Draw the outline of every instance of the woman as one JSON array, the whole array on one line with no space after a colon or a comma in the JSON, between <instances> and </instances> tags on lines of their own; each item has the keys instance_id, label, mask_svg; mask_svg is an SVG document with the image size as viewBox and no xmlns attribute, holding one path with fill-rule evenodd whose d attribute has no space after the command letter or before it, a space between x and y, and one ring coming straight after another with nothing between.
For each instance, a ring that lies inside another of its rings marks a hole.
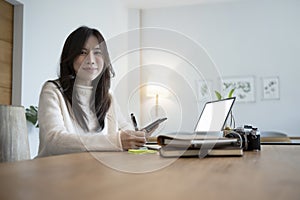
<instances>
[{"instance_id":1,"label":"woman","mask_svg":"<svg viewBox=\"0 0 300 200\"><path fill-rule=\"evenodd\" d=\"M88 151L109 151L124 150L141 147L145 142L145 133L141 131L133 131L133 127L124 120L113 97L109 92L111 78L114 74L110 61L105 41L102 35L98 30L83 26L78 28L69 35L65 42L61 56L60 65L60 74L58 79L54 81L49 81L44 84L40 96L38 113L40 130L40 144L38 157L77 152Z\"/></svg>"}]
</instances>

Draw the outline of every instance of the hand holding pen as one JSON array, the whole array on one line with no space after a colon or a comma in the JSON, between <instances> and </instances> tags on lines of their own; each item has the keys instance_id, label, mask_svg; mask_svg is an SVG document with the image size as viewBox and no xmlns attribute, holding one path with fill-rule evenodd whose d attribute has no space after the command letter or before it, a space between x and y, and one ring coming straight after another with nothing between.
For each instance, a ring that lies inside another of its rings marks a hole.
<instances>
[{"instance_id":1,"label":"hand holding pen","mask_svg":"<svg viewBox=\"0 0 300 200\"><path fill-rule=\"evenodd\" d=\"M155 121L147 126L141 129L141 131L145 132L146 134L146 138L150 137L153 132L158 128L159 124L167 119L168 118L162 118L160 119L159 119ZM131 118L135 131L136 131L140 130L138 128L136 119L133 113L131 113Z\"/></svg>"},{"instance_id":2,"label":"hand holding pen","mask_svg":"<svg viewBox=\"0 0 300 200\"><path fill-rule=\"evenodd\" d=\"M146 143L145 132L143 131L139 131L138 128L136 119L133 113L131 113L131 119L135 130L127 130L121 131L120 135L122 144L122 148L125 150L132 149L140 148L141 147Z\"/></svg>"}]
</instances>

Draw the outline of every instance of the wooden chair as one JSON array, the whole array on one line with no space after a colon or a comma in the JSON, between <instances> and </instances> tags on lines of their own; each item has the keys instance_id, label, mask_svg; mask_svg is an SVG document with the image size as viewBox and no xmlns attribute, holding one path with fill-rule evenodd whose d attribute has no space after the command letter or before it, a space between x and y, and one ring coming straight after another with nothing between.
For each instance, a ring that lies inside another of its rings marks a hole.
<instances>
[{"instance_id":1,"label":"wooden chair","mask_svg":"<svg viewBox=\"0 0 300 200\"><path fill-rule=\"evenodd\" d=\"M20 106L16 106L0 105L0 162L8 162L31 159L30 158L29 142L28 140L27 127L24 107Z\"/></svg>"},{"instance_id":2,"label":"wooden chair","mask_svg":"<svg viewBox=\"0 0 300 200\"><path fill-rule=\"evenodd\" d=\"M276 131L261 131L261 139L260 137L261 142L283 142L290 143L291 141L287 134L282 132Z\"/></svg>"}]
</instances>

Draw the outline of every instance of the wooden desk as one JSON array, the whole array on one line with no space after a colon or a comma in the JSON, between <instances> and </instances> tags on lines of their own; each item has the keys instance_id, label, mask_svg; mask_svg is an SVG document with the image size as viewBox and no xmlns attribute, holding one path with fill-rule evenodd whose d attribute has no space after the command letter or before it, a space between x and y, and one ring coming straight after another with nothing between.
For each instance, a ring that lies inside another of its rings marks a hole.
<instances>
[{"instance_id":1,"label":"wooden desk","mask_svg":"<svg viewBox=\"0 0 300 200\"><path fill-rule=\"evenodd\" d=\"M98 161L95 156L103 160L107 159L110 164L125 169L130 169L136 165L140 167L152 162L154 166L167 163L167 159L162 158L155 154L139 155L132 155L125 152L95 153L93 157L90 153L83 153L49 157L34 160L0 164L0 199L71 199L101 199L106 200L111 199L115 200L124 199L181 199L264 199L300 199L300 146L262 146L262 152L245 152L244 157L224 157L199 159L195 158L181 158L164 168L156 171L145 173L127 173L114 170Z\"/></svg>"}]
</instances>

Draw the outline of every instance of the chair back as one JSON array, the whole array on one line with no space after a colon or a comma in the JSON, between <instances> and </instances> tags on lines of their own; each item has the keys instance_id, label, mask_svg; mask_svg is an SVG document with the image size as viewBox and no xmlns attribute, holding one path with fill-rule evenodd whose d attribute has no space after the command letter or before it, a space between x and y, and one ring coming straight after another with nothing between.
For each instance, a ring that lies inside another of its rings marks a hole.
<instances>
[{"instance_id":1,"label":"chair back","mask_svg":"<svg viewBox=\"0 0 300 200\"><path fill-rule=\"evenodd\" d=\"M0 105L0 162L9 162L30 159L30 153L28 137L26 120L24 107L20 106Z\"/></svg>"},{"instance_id":2,"label":"chair back","mask_svg":"<svg viewBox=\"0 0 300 200\"><path fill-rule=\"evenodd\" d=\"M282 132L276 131L261 131L261 139L260 137L261 142L291 142L291 141L287 134Z\"/></svg>"}]
</instances>

